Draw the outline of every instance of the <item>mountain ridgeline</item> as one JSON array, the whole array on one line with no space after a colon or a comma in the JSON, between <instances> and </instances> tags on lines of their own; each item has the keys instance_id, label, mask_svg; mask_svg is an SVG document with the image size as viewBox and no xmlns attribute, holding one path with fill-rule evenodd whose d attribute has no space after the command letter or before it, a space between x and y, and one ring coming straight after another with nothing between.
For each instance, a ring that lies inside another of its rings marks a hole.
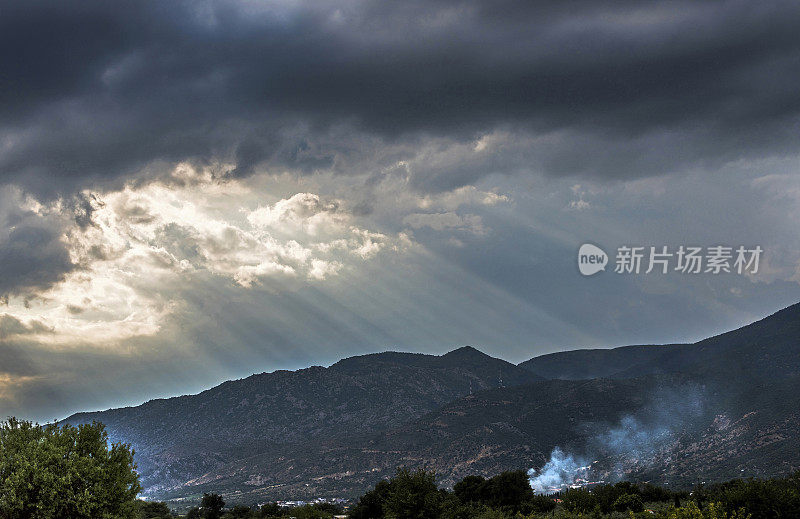
<instances>
[{"instance_id":1,"label":"mountain ridgeline","mask_svg":"<svg viewBox=\"0 0 800 519\"><path fill-rule=\"evenodd\" d=\"M677 486L743 476L778 476L800 468L800 305L795 305L748 326L692 344L632 346L606 350L578 350L538 356L517 366L466 346L441 356L390 352L347 358L329 367L264 373L225 383L196 395L151 401L136 407L73 415L64 422L75 424L97 420L106 424L112 440L132 443L146 496L173 501L211 491L224 493L231 502L254 503L277 499L358 496L400 466L434 469L442 485L449 485L469 474L490 475L513 469L571 470L551 454L557 446L573 464L591 464L591 478L607 481L632 477Z\"/></svg>"}]
</instances>

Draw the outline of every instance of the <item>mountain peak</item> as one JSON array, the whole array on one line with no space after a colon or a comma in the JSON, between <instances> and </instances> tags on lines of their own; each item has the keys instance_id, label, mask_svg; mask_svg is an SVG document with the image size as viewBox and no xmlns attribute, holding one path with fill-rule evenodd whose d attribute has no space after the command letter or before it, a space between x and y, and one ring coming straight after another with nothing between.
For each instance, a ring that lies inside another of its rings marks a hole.
<instances>
[{"instance_id":1,"label":"mountain peak","mask_svg":"<svg viewBox=\"0 0 800 519\"><path fill-rule=\"evenodd\" d=\"M453 359L490 359L492 357L471 346L466 345L453 350L443 355L442 358Z\"/></svg>"}]
</instances>

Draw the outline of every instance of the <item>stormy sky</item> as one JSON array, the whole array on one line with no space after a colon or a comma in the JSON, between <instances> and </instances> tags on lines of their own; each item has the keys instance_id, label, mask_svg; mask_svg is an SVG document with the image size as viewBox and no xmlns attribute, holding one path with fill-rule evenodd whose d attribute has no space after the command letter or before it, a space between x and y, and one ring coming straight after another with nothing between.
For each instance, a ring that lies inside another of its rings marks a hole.
<instances>
[{"instance_id":1,"label":"stormy sky","mask_svg":"<svg viewBox=\"0 0 800 519\"><path fill-rule=\"evenodd\" d=\"M345 356L388 349L440 353L467 344L514 362L561 349L691 341L748 323L800 300L800 93L800 4L795 2L485 1L412 0L403 2L266 0L166 2L0 2L0 414L43 420L189 392L256 372L327 364ZM762 246L764 253L757 273L615 275L613 267L588 278L577 272L577 249L588 241L613 255L618 246Z\"/></svg>"}]
</instances>

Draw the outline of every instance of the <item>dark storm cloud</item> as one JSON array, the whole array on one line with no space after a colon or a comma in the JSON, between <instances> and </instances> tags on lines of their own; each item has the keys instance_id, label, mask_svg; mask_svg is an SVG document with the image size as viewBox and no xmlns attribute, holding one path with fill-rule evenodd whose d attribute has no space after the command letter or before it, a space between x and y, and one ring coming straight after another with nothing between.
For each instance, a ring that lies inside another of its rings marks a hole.
<instances>
[{"instance_id":1,"label":"dark storm cloud","mask_svg":"<svg viewBox=\"0 0 800 519\"><path fill-rule=\"evenodd\" d=\"M3 265L3 272L0 278L0 294L16 293L23 288L44 288L61 279L63 274L74 268L63 244L59 242L59 234L43 226L34 225L17 228L10 232L6 239L0 241L0 265Z\"/></svg>"},{"instance_id":2,"label":"dark storm cloud","mask_svg":"<svg viewBox=\"0 0 800 519\"><path fill-rule=\"evenodd\" d=\"M0 314L0 340L3 340L10 336L19 335L24 335L38 333L53 333L53 329L45 325L39 321L33 320L29 325L24 323L12 316L7 314Z\"/></svg>"},{"instance_id":3,"label":"dark storm cloud","mask_svg":"<svg viewBox=\"0 0 800 519\"><path fill-rule=\"evenodd\" d=\"M62 224L58 219L43 217L29 211L16 209L14 199L0 190L0 201L4 212L0 214L0 295L5 296L10 295L25 294L30 290L43 289L62 279L64 275L76 267L72 262L65 244L62 240Z\"/></svg>"},{"instance_id":4,"label":"dark storm cloud","mask_svg":"<svg viewBox=\"0 0 800 519\"><path fill-rule=\"evenodd\" d=\"M439 189L467 183L484 173L513 171L529 163L551 174L576 173L626 177L667 172L692 164L787 152L795 146L800 99L795 90L800 78L800 4L793 2L532 2L464 1L253 3L221 2L4 2L0 19L0 140L0 171L5 181L19 183L45 196L91 183L114 181L151 164L219 159L235 163L234 175L247 175L260 163L304 171L329 168L351 171L352 156L379 157L360 166L377 167L396 155L376 149L433 137L466 140L500 127L532 137L558 134L509 160L468 168L417 169L414 181L419 188Z\"/></svg>"}]
</instances>

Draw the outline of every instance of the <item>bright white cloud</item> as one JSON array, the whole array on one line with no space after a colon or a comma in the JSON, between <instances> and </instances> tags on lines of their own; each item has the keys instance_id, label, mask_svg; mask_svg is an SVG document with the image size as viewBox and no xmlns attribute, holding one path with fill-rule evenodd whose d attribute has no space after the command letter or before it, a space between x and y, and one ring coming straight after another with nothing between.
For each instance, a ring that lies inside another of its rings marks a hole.
<instances>
[{"instance_id":1,"label":"bright white cloud","mask_svg":"<svg viewBox=\"0 0 800 519\"><path fill-rule=\"evenodd\" d=\"M471 185L467 185L453 190L441 193L424 195L418 198L418 206L422 209L440 209L453 211L465 205L473 205L492 206L497 204L510 202L509 196L492 191L482 191Z\"/></svg>"},{"instance_id":2,"label":"bright white cloud","mask_svg":"<svg viewBox=\"0 0 800 519\"><path fill-rule=\"evenodd\" d=\"M223 187L211 178L180 164L171 180L180 179L179 185L160 182L103 193L84 193L91 202L93 224L82 229L74 225L68 227L63 238L73 262L78 267L61 281L29 298L12 298L0 327L0 338L25 332L27 339L56 347L91 344L112 347L127 338L158 334L168 316L182 306L177 288L202 276L222 277L243 289L251 289L270 279L299 283L319 283L358 263L369 260L384 250L401 251L410 243L407 234L390 235L362 228L338 200L325 200L315 193L301 192L270 204L256 203L263 194L238 182L228 181ZM62 213L62 200L49 205L31 202L28 208L42 215Z\"/></svg>"},{"instance_id":3,"label":"bright white cloud","mask_svg":"<svg viewBox=\"0 0 800 519\"><path fill-rule=\"evenodd\" d=\"M483 224L481 217L473 214L459 215L454 212L447 212L443 213L416 213L406 216L403 220L404 223L415 229L427 227L437 231L456 230L469 232L478 235L485 234L487 231Z\"/></svg>"},{"instance_id":4,"label":"bright white cloud","mask_svg":"<svg viewBox=\"0 0 800 519\"><path fill-rule=\"evenodd\" d=\"M289 198L281 200L270 206L262 206L248 214L247 219L253 227L272 230L281 234L285 234L301 232L313 236L320 234L336 232L347 225L348 216L340 211L336 202L332 201L323 201L318 195L311 193L298 193Z\"/></svg>"}]
</instances>

